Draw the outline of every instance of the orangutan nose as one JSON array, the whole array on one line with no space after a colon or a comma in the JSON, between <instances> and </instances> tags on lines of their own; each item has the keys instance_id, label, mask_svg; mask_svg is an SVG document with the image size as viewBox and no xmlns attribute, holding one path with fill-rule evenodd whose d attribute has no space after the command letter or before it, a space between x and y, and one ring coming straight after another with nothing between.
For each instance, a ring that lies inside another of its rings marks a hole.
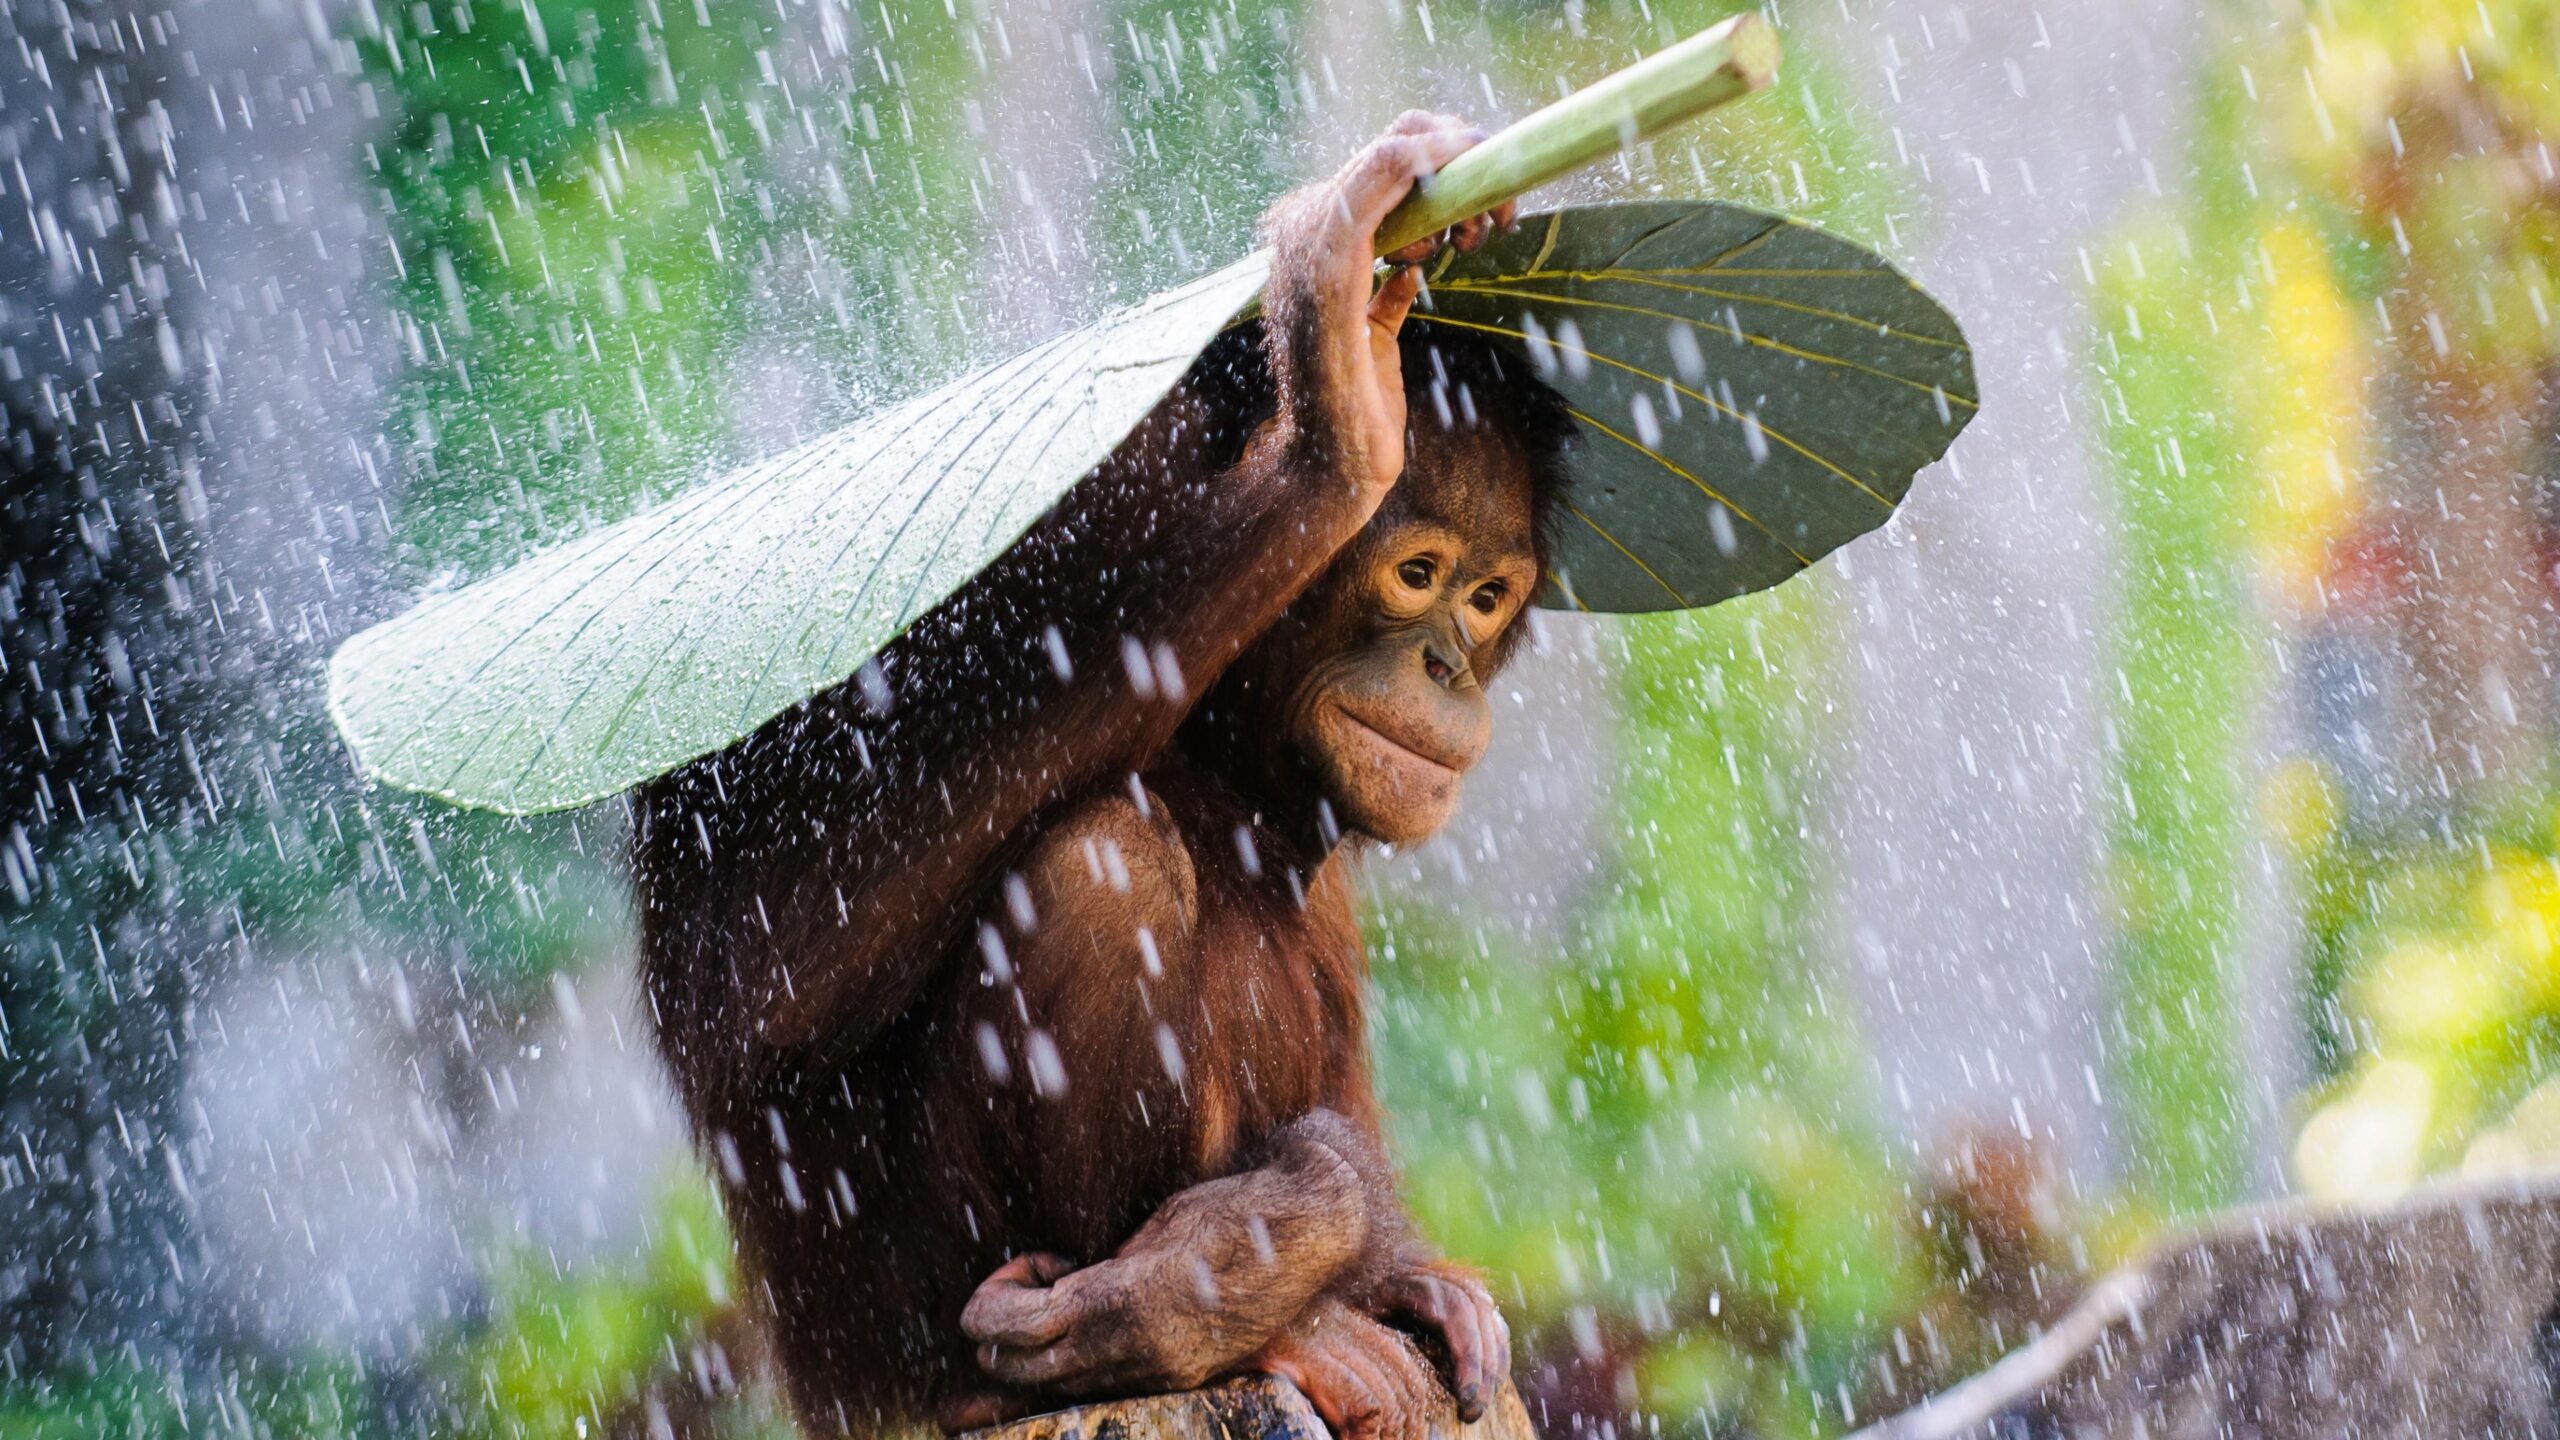
<instances>
[{"instance_id":1,"label":"orangutan nose","mask_svg":"<svg viewBox=\"0 0 2560 1440\"><path fill-rule=\"evenodd\" d=\"M1464 651L1445 637L1435 636L1425 640L1421 650L1426 673L1434 683L1446 687L1456 686L1468 672L1468 662Z\"/></svg>"}]
</instances>

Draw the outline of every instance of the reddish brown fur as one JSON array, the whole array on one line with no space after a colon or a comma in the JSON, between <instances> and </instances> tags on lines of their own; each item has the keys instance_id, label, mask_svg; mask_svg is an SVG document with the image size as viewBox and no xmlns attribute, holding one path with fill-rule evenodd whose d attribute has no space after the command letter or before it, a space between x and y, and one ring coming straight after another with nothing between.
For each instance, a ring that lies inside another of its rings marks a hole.
<instances>
[{"instance_id":1,"label":"reddish brown fur","mask_svg":"<svg viewBox=\"0 0 2560 1440\"><path fill-rule=\"evenodd\" d=\"M1393 500L1346 480L1364 445L1337 381L1340 338L1305 316L1341 278L1340 237L1284 229L1272 297L1271 381L1260 378L1250 334L1221 342L1138 433L1001 561L910 630L870 672L644 791L635 839L649 992L663 1046L722 1188L797 1411L814 1430L871 1433L936 1413L983 1419L1054 1394L1189 1383L1238 1364L1290 1375L1350 1416L1330 1354L1384 1343L1371 1315L1412 1314L1497 1370L1503 1339L1483 1292L1421 1252L1397 1212L1367 1074L1364 949L1305 751L1273 714L1296 680L1349 646L1393 641L1376 613L1377 547L1433 515L1484 554L1521 549L1533 583L1546 444L1432 420L1432 360L1407 341L1414 456ZM1122 651L1133 635L1182 678L1146 695ZM1474 679L1498 666L1518 627L1475 641ZM1017 1379L1047 1365L1056 1378L999 1388L981 1362ZM960 1321L1009 1339L981 1358ZM1413 1387L1409 1356L1378 1384ZM1071 1335L1028 1330L1071 1311Z\"/></svg>"}]
</instances>

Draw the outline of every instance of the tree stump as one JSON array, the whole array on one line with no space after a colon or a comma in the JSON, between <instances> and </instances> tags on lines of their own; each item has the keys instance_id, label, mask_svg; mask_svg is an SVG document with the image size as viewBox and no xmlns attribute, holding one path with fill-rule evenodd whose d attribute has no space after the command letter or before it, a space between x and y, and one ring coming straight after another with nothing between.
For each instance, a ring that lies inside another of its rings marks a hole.
<instances>
[{"instance_id":1,"label":"tree stump","mask_svg":"<svg viewBox=\"0 0 2560 1440\"><path fill-rule=\"evenodd\" d=\"M1863 1433L1857 1440L2309 1440L2313 1437L2560 1437L2554 1378L2560 1375L2560 1176L2435 1188L2386 1206L2348 1209L2276 1205L2226 1216L2104 1281L2049 1331L1979 1375Z\"/></svg>"},{"instance_id":2,"label":"tree stump","mask_svg":"<svg viewBox=\"0 0 2560 1440\"><path fill-rule=\"evenodd\" d=\"M1330 1431L1295 1387L1277 1379L1254 1377L1227 1381L1190 1392L1090 1404L973 1432L967 1440L1331 1440ZM1444 1409L1429 1433L1429 1440L1539 1440L1519 1396L1507 1383L1484 1418L1471 1426L1458 1423L1453 1408Z\"/></svg>"}]
</instances>

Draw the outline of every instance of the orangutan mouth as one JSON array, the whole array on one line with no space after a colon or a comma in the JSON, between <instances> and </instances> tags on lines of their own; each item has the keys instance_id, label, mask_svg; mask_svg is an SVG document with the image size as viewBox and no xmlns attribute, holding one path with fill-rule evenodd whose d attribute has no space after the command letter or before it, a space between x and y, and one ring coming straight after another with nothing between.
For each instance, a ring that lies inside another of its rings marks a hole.
<instances>
[{"instance_id":1,"label":"orangutan mouth","mask_svg":"<svg viewBox=\"0 0 2560 1440\"><path fill-rule=\"evenodd\" d=\"M1390 764L1408 761L1453 779L1462 775L1464 767L1429 755L1397 739L1361 718L1346 707L1336 705L1336 712L1358 732L1386 749L1391 757Z\"/></svg>"}]
</instances>

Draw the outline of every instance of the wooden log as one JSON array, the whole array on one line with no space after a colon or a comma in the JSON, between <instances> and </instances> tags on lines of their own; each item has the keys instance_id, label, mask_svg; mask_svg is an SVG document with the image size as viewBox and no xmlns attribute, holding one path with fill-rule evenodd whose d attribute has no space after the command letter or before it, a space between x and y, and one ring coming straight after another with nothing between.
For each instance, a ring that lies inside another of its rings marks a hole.
<instances>
[{"instance_id":1,"label":"wooden log","mask_svg":"<svg viewBox=\"0 0 2560 1440\"><path fill-rule=\"evenodd\" d=\"M1981 1374L1857 1436L1856 1440L2224 1440L2309 1440L2313 1437L2560 1437L2554 1378L2560 1378L2560 1176L2434 1188L2379 1208L2264 1207L2224 1217L2102 1282L2052 1329Z\"/></svg>"},{"instance_id":2,"label":"wooden log","mask_svg":"<svg viewBox=\"0 0 2560 1440\"><path fill-rule=\"evenodd\" d=\"M973 1432L966 1440L1331 1440L1330 1433L1304 1396L1283 1380L1257 1377L1226 1381L1196 1391L1090 1404ZM1428 1440L1539 1440L1517 1393L1507 1384L1484 1418L1471 1426L1458 1423L1453 1408L1444 1409L1429 1431Z\"/></svg>"}]
</instances>

